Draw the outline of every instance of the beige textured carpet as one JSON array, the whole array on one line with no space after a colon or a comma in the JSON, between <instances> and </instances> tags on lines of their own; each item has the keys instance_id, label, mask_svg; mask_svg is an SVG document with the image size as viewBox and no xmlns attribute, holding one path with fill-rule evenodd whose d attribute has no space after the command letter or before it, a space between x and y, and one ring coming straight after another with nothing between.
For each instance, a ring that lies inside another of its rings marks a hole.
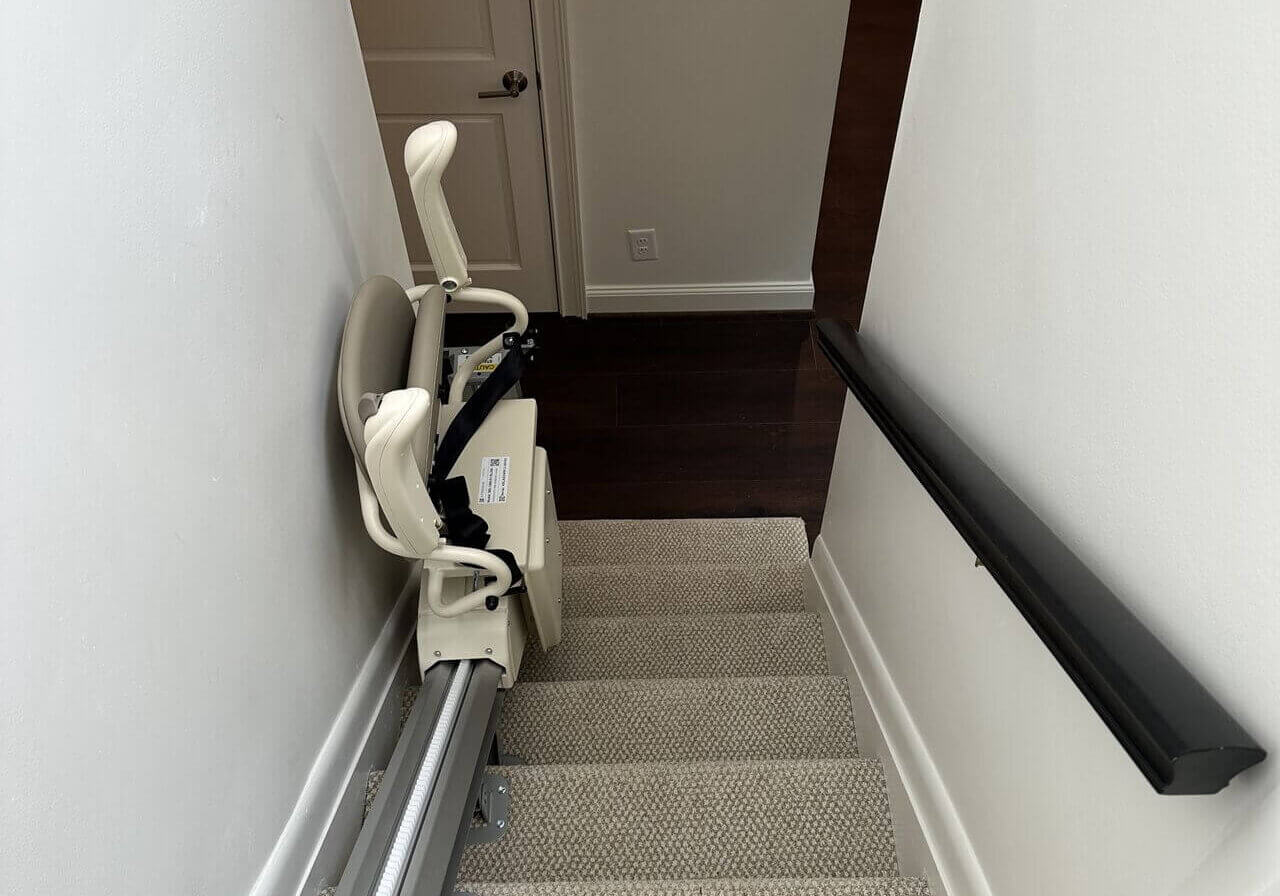
<instances>
[{"instance_id":1,"label":"beige textured carpet","mask_svg":"<svg viewBox=\"0 0 1280 896\"><path fill-rule=\"evenodd\" d=\"M562 644L547 654L533 647L526 655L519 682L508 695L499 727L504 749L527 763L501 769L512 781L511 825L501 841L466 849L458 887L478 896L926 896L924 881L899 877L880 763L858 757L847 682L829 675L819 620L803 606L807 543L801 520L568 521L561 524L565 567L565 635Z\"/></svg>"},{"instance_id":2,"label":"beige textured carpet","mask_svg":"<svg viewBox=\"0 0 1280 896\"><path fill-rule=\"evenodd\" d=\"M469 892L476 896L928 896L928 888L922 879L889 877L848 879L828 878L815 879L693 880L620 881L521 883L476 883L469 885Z\"/></svg>"},{"instance_id":3,"label":"beige textured carpet","mask_svg":"<svg viewBox=\"0 0 1280 896\"><path fill-rule=\"evenodd\" d=\"M929 896L923 880L900 877L880 762L858 756L847 682L829 675L819 620L805 609L803 595L808 543L800 520L591 521L563 523L565 632L562 644L547 654L531 646L499 722L503 750L525 763L500 769L512 782L508 832L496 842L466 848L457 888L477 896Z\"/></svg>"},{"instance_id":4,"label":"beige textured carpet","mask_svg":"<svg viewBox=\"0 0 1280 896\"><path fill-rule=\"evenodd\" d=\"M804 523L798 519L679 519L675 520L614 520L566 521L561 524L563 562L567 566L618 564L744 564L757 566L788 563L805 564L808 554Z\"/></svg>"},{"instance_id":5,"label":"beige textured carpet","mask_svg":"<svg viewBox=\"0 0 1280 896\"><path fill-rule=\"evenodd\" d=\"M513 784L509 832L496 843L468 848L459 875L463 880L516 881L747 877L849 877L894 875L897 869L880 764L862 759L800 761L513 766L505 769Z\"/></svg>"},{"instance_id":6,"label":"beige textured carpet","mask_svg":"<svg viewBox=\"0 0 1280 896\"><path fill-rule=\"evenodd\" d=\"M507 696L500 723L504 749L530 764L792 759L838 759L856 755L852 713L847 683L832 677L783 677L759 678L636 679L522 683Z\"/></svg>"},{"instance_id":7,"label":"beige textured carpet","mask_svg":"<svg viewBox=\"0 0 1280 896\"><path fill-rule=\"evenodd\" d=\"M563 578L564 614L568 616L614 616L753 612L758 613L803 610L804 563L789 562L770 564L731 564L715 563L660 566L641 564L608 564L565 567Z\"/></svg>"},{"instance_id":8,"label":"beige textured carpet","mask_svg":"<svg viewBox=\"0 0 1280 896\"><path fill-rule=\"evenodd\" d=\"M564 620L562 643L548 653L534 647L525 654L520 673L520 681L572 680L576 679L796 675L820 675L828 671L819 621L810 613L777 613L773 614L741 614L574 618Z\"/></svg>"}]
</instances>

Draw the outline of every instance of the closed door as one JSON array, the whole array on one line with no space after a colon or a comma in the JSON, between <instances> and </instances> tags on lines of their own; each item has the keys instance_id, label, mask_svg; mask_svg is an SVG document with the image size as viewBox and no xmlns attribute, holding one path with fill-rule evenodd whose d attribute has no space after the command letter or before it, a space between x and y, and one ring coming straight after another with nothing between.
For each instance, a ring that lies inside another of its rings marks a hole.
<instances>
[{"instance_id":1,"label":"closed door","mask_svg":"<svg viewBox=\"0 0 1280 896\"><path fill-rule=\"evenodd\" d=\"M374 104L416 282L436 283L402 161L405 139L418 125L444 117L458 126L458 148L442 181L475 285L503 289L519 297L533 311L552 311L558 308L531 14L529 0L352 0ZM504 73L522 72L528 87L514 95L504 93ZM481 99L480 92L502 94Z\"/></svg>"}]
</instances>

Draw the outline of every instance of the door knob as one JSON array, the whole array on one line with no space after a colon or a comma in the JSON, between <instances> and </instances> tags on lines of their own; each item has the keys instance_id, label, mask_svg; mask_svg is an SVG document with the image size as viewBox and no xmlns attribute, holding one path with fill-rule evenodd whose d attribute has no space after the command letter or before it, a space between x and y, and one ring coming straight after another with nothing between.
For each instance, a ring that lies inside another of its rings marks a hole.
<instances>
[{"instance_id":1,"label":"door knob","mask_svg":"<svg viewBox=\"0 0 1280 896\"><path fill-rule=\"evenodd\" d=\"M528 85L528 80L523 72L513 69L505 73L502 78L503 90L481 91L476 95L480 98L518 98Z\"/></svg>"}]
</instances>

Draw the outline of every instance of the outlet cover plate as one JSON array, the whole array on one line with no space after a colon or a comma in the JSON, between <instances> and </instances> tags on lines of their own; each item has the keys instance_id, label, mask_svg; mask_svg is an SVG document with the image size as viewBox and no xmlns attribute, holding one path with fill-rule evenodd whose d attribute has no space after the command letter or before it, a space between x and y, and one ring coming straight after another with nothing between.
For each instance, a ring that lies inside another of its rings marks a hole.
<instances>
[{"instance_id":1,"label":"outlet cover plate","mask_svg":"<svg viewBox=\"0 0 1280 896\"><path fill-rule=\"evenodd\" d=\"M652 228L642 228L626 230L630 252L631 261L647 261L658 260L658 248L656 238L656 230Z\"/></svg>"}]
</instances>

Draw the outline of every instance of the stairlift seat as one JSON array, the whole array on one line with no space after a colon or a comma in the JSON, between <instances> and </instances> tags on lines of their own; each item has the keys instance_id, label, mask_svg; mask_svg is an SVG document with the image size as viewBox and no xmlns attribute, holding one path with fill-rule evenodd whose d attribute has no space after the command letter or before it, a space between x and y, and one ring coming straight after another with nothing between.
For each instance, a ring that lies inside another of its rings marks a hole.
<instances>
[{"instance_id":1,"label":"stairlift seat","mask_svg":"<svg viewBox=\"0 0 1280 896\"><path fill-rule=\"evenodd\" d=\"M403 287L390 277L375 276L362 285L352 303L344 330L339 357L338 389L341 420L358 468L364 469L365 440L360 405L365 395L385 393L406 386L415 331L418 322Z\"/></svg>"},{"instance_id":2,"label":"stairlift seat","mask_svg":"<svg viewBox=\"0 0 1280 896\"><path fill-rule=\"evenodd\" d=\"M434 539L419 527L428 521L434 531L435 524L428 513L418 526L405 527L406 512L388 511L384 489L375 486L390 472L381 462L371 471L368 463L370 411L378 398L409 386L411 373L426 398L418 401L417 425L399 433L407 438L406 446L412 455L419 483L430 474L438 409L437 398L421 385L439 376L438 348L442 339L443 302L426 293L419 305L439 312L415 315L408 297L401 285L387 277L377 276L364 283L353 301L344 330L339 359L338 384L340 415L355 461L362 511L367 529L381 547L403 556L422 558L438 545L438 535ZM393 433L381 427L383 441Z\"/></svg>"},{"instance_id":3,"label":"stairlift seat","mask_svg":"<svg viewBox=\"0 0 1280 896\"><path fill-rule=\"evenodd\" d=\"M456 131L450 122L438 121L417 129L406 143L405 157L415 200L440 284L406 289L388 277L373 277L355 295L344 332L339 362L339 400L344 429L354 456L364 524L375 542L389 552L423 562L418 638L420 669L451 660L489 659L503 667L502 686L514 684L524 649L527 617L545 649L554 646L561 637L559 536L546 452L536 447L537 403L527 399L504 399L494 404L462 401L462 388L472 371L465 363L455 374L447 404L440 401L445 306L453 292L511 313L515 322L475 352L476 362L503 347L505 334L524 334L529 313L517 298L499 290L471 286L465 258L439 182L456 146ZM524 594L509 595L515 572L523 578ZM448 481L459 478L467 484L465 497ZM450 425L466 409L467 421L450 431ZM447 431L451 435L439 452L437 439ZM505 551L513 557L514 571L500 556Z\"/></svg>"}]
</instances>

